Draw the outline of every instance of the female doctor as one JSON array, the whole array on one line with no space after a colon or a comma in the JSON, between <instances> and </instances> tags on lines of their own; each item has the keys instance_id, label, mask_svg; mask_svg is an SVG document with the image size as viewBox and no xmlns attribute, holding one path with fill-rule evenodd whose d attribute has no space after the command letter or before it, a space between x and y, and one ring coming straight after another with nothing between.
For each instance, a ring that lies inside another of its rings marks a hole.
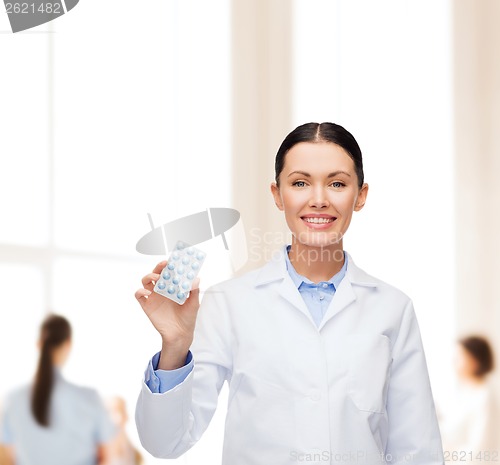
<instances>
[{"instance_id":1,"label":"female doctor","mask_svg":"<svg viewBox=\"0 0 500 465\"><path fill-rule=\"evenodd\" d=\"M292 236L292 243L283 247L280 254L262 267L208 288L199 307L199 290L193 290L187 302L181 306L153 292L152 288L165 264L161 262L142 281L143 287L136 292L136 298L162 338L162 349L149 362L136 408L136 423L142 445L155 457L176 458L192 447L205 431L215 411L219 393L225 381L230 383L223 450L223 465L348 464L410 463L414 465L444 464L441 441L420 333L411 299L401 291L360 269L343 246L343 237L348 229L353 212L361 210L366 202L368 186L364 181L361 151L354 137L341 126L331 123L309 123L298 127L285 138L276 155L276 177L271 189L275 204L283 212Z\"/></svg>"}]
</instances>

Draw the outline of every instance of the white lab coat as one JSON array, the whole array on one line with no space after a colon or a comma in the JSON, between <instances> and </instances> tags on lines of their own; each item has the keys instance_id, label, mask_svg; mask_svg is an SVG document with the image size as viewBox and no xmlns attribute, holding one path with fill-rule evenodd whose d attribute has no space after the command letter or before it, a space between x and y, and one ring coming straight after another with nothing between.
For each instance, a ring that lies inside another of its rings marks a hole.
<instances>
[{"instance_id":1,"label":"white lab coat","mask_svg":"<svg viewBox=\"0 0 500 465\"><path fill-rule=\"evenodd\" d=\"M219 393L225 381L229 383L222 465L357 464L392 463L418 465L444 465L442 446L421 338L411 299L400 290L368 274L356 266L349 254L346 276L341 282L319 327L315 325L303 300L287 272L283 248L280 254L261 268L211 287L206 291L199 310L192 350L195 367L181 384L162 394L153 394L143 381L136 409L136 422L142 446L156 457L176 458L193 446L205 431L215 411Z\"/></svg>"}]
</instances>

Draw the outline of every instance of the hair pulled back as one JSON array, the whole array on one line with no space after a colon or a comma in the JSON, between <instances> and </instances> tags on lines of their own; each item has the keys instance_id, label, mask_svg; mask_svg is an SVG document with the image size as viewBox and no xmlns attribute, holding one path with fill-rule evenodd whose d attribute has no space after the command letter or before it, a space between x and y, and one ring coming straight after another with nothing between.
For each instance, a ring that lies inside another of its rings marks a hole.
<instances>
[{"instance_id":1,"label":"hair pulled back","mask_svg":"<svg viewBox=\"0 0 500 465\"><path fill-rule=\"evenodd\" d=\"M54 382L53 352L71 338L71 326L67 319L61 316L51 314L43 320L40 330L40 354L32 392L31 407L32 412L38 424L45 427L49 426L49 411Z\"/></svg>"},{"instance_id":2,"label":"hair pulled back","mask_svg":"<svg viewBox=\"0 0 500 465\"><path fill-rule=\"evenodd\" d=\"M474 375L479 378L483 378L494 369L494 361L493 352L489 343L486 339L480 336L468 336L470 337L465 337L459 340L459 342L462 346L477 362L477 366Z\"/></svg>"},{"instance_id":3,"label":"hair pulled back","mask_svg":"<svg viewBox=\"0 0 500 465\"><path fill-rule=\"evenodd\" d=\"M333 143L343 148L354 162L356 172L358 181L358 187L360 190L364 182L362 155L359 145L351 133L341 126L331 122L317 123L310 122L299 126L286 136L278 150L275 161L275 180L278 187L280 186L279 181L279 177L284 167L286 153L295 145L302 142L310 142L314 143L325 142Z\"/></svg>"}]
</instances>

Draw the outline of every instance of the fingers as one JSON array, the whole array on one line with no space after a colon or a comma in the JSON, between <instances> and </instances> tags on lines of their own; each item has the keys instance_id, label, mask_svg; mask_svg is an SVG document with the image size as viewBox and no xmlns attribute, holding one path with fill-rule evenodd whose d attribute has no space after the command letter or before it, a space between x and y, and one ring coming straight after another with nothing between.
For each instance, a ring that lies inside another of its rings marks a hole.
<instances>
[{"instance_id":1,"label":"fingers","mask_svg":"<svg viewBox=\"0 0 500 465\"><path fill-rule=\"evenodd\" d=\"M154 286L160 275L159 273L164 269L167 264L166 260L163 261L158 263L155 267L152 273L150 273L142 278L142 283L143 287L151 291L153 290Z\"/></svg>"},{"instance_id":2,"label":"fingers","mask_svg":"<svg viewBox=\"0 0 500 465\"><path fill-rule=\"evenodd\" d=\"M154 286L156 281L159 279L160 275L161 274L157 273L153 272L154 273L150 273L142 278L142 283L143 287L147 289L152 290Z\"/></svg>"},{"instance_id":3,"label":"fingers","mask_svg":"<svg viewBox=\"0 0 500 465\"><path fill-rule=\"evenodd\" d=\"M190 290L189 300L192 302L198 307L199 307L199 295L200 289L198 288L194 288Z\"/></svg>"},{"instance_id":4,"label":"fingers","mask_svg":"<svg viewBox=\"0 0 500 465\"><path fill-rule=\"evenodd\" d=\"M149 290L143 288L138 290L135 293L135 297L139 302L143 302L142 303L146 301L148 296L151 295L152 292Z\"/></svg>"},{"instance_id":5,"label":"fingers","mask_svg":"<svg viewBox=\"0 0 500 465\"><path fill-rule=\"evenodd\" d=\"M152 294L155 284L160 277L160 272L164 269L167 264L166 260L158 263L152 272L144 276L141 280L143 287L135 292L135 297L142 305L146 302L148 297ZM199 292L200 277L196 277L193 281L191 290L196 296Z\"/></svg>"},{"instance_id":6,"label":"fingers","mask_svg":"<svg viewBox=\"0 0 500 465\"><path fill-rule=\"evenodd\" d=\"M189 300L197 307L199 307L199 294L200 290L199 286L200 282L200 278L198 277L193 280L192 287L190 291Z\"/></svg>"},{"instance_id":7,"label":"fingers","mask_svg":"<svg viewBox=\"0 0 500 465\"><path fill-rule=\"evenodd\" d=\"M156 265L156 266L153 271L153 273L159 274L167 264L167 261L165 260L160 262Z\"/></svg>"}]
</instances>

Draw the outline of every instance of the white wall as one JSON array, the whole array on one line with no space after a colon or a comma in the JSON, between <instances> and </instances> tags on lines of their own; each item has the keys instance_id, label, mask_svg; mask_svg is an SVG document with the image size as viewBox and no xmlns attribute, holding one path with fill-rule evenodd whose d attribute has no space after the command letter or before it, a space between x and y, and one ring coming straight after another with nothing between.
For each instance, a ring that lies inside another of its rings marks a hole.
<instances>
[{"instance_id":1,"label":"white wall","mask_svg":"<svg viewBox=\"0 0 500 465\"><path fill-rule=\"evenodd\" d=\"M74 349L64 373L70 381L96 387L103 396L121 395L127 401L130 419L128 431L135 444L139 445L133 415L143 372L149 358L160 348L160 339L133 297L141 279L162 257L141 257L135 250L136 241L150 229L147 213L151 212L157 225L182 216L229 203L230 181L230 2L222 0L215 3L147 0L139 4L130 0L84 1L63 17L32 30L16 34L8 33L7 15L1 14L0 55L3 64L0 79L0 191L2 226L0 230L0 270L3 305L0 314L0 400L12 388L31 379L37 359L35 344L41 319L50 310L67 316L74 327ZM205 246L213 260L207 261L208 274L201 287L227 277L222 241ZM164 463L148 457L147 464ZM188 463L185 456L176 463Z\"/></svg>"},{"instance_id":2,"label":"white wall","mask_svg":"<svg viewBox=\"0 0 500 465\"><path fill-rule=\"evenodd\" d=\"M400 288L413 299L427 355L433 389L445 392L450 368L448 346L454 330L454 259L452 117L451 97L452 69L451 54L452 50L450 6L448 2L384 0L375 2L362 1L294 0L294 101L293 126L310 121L332 121L345 127L357 139L363 154L365 180L370 186L366 205L362 211L355 214L344 243L356 263L372 274Z\"/></svg>"}]
</instances>

